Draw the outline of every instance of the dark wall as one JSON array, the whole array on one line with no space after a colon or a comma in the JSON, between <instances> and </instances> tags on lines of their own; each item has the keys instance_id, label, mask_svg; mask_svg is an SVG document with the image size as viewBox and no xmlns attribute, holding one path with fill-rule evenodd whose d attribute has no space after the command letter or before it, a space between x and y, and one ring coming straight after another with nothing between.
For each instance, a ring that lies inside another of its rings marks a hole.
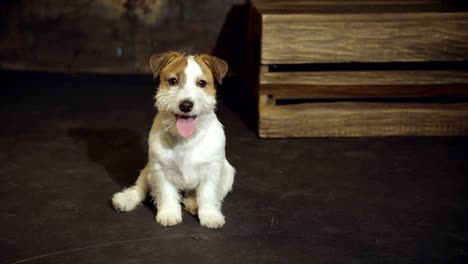
<instances>
[{"instance_id":1,"label":"dark wall","mask_svg":"<svg viewBox=\"0 0 468 264\"><path fill-rule=\"evenodd\" d=\"M23 0L21 1L3 1L0 5L0 67L4 69L58 72L123 73L130 74L149 73L148 59L151 54L170 50L177 50L189 53L211 53L228 60L231 66L231 74L239 71L244 59L246 24L246 0L86 0L65 1L57 0Z\"/></svg>"}]
</instances>

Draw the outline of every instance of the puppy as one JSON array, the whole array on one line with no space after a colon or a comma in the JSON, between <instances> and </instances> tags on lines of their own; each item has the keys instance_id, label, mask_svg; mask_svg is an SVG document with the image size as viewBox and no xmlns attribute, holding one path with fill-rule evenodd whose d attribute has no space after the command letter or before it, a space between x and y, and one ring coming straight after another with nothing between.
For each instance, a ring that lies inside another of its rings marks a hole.
<instances>
[{"instance_id":1,"label":"puppy","mask_svg":"<svg viewBox=\"0 0 468 264\"><path fill-rule=\"evenodd\" d=\"M233 185L235 170L225 158L225 135L222 126L214 112L216 105L216 84L220 84L227 71L227 63L220 59L206 54L193 56L189 56L176 52L168 52L151 56L150 65L155 77L159 77L159 87L157 92L155 105L158 110L149 137L149 153L148 162L136 181L135 185L115 194L112 199L113 207L118 211L129 211L133 209L146 197L147 193L151 195L157 208L156 222L164 226L172 226L182 222L181 202L187 212L198 216L201 225L210 228L221 228L226 222L221 210L222 201Z\"/></svg>"}]
</instances>

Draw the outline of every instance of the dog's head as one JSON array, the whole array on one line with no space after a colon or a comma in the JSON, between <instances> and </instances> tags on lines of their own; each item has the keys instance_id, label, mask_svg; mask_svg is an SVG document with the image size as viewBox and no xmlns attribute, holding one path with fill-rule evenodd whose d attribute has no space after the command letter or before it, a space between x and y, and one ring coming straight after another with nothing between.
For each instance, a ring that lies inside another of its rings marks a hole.
<instances>
[{"instance_id":1,"label":"dog's head","mask_svg":"<svg viewBox=\"0 0 468 264\"><path fill-rule=\"evenodd\" d=\"M181 137L188 137L193 134L195 127L195 119L199 116L210 114L214 111L216 104L216 84L220 84L227 71L227 63L223 60L206 54L191 56L186 56L178 52L168 52L160 54L156 54L150 57L150 65L155 77L159 77L159 88L156 97L156 106L159 111L165 111L173 114L177 131Z\"/></svg>"}]
</instances>

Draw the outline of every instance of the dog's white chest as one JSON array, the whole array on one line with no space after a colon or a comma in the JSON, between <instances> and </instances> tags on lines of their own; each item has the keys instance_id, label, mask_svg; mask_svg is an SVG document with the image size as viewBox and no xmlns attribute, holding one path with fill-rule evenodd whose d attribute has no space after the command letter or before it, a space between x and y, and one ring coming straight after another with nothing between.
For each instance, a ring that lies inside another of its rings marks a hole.
<instances>
[{"instance_id":1,"label":"dog's white chest","mask_svg":"<svg viewBox=\"0 0 468 264\"><path fill-rule=\"evenodd\" d=\"M163 167L162 169L166 172L166 177L176 185L180 189L194 189L199 185L202 174L203 160L198 158L196 155L197 150L188 146L177 146L172 149L167 151L164 153L160 153L159 157Z\"/></svg>"},{"instance_id":2,"label":"dog's white chest","mask_svg":"<svg viewBox=\"0 0 468 264\"><path fill-rule=\"evenodd\" d=\"M218 173L225 159L224 146L225 139L223 130L221 125L213 113L198 120L197 126L198 130L190 138L182 139L170 133L153 133L150 137L150 150L154 154L156 169L155 173L157 174L158 170L179 189L195 189L203 182L206 177ZM163 121L157 118L153 131L165 131L159 124L164 125Z\"/></svg>"}]
</instances>

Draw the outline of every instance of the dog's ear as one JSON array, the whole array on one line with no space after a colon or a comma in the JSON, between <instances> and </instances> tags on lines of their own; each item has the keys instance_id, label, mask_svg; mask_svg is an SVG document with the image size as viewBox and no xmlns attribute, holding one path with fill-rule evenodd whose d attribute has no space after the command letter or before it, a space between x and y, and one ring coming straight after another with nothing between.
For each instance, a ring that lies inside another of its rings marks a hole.
<instances>
[{"instance_id":1,"label":"dog's ear","mask_svg":"<svg viewBox=\"0 0 468 264\"><path fill-rule=\"evenodd\" d=\"M212 72L215 79L220 85L222 84L222 80L225 76L227 72L228 68L228 66L227 62L217 57L205 54L203 54L198 57L204 62L205 62Z\"/></svg>"},{"instance_id":2,"label":"dog's ear","mask_svg":"<svg viewBox=\"0 0 468 264\"><path fill-rule=\"evenodd\" d=\"M162 68L163 68L176 58L184 55L181 54L181 53L173 51L157 54L152 55L149 60L150 66L153 72L153 77L156 78L159 74Z\"/></svg>"}]
</instances>

